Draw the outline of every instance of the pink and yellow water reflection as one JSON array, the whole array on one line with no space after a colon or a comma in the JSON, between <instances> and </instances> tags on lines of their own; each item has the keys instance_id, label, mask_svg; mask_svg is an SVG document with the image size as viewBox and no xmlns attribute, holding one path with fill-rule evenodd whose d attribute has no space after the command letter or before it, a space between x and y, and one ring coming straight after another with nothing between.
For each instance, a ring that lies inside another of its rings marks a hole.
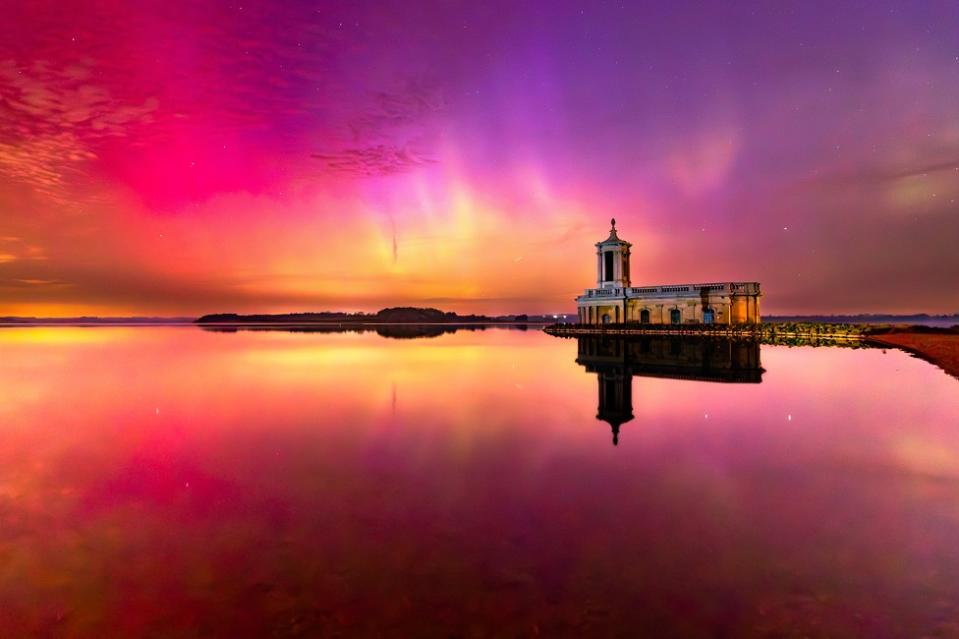
<instances>
[{"instance_id":1,"label":"pink and yellow water reflection","mask_svg":"<svg viewBox=\"0 0 959 639\"><path fill-rule=\"evenodd\" d=\"M461 331L427 339L388 339L373 333L209 332L190 327L142 328L21 328L0 330L0 636L110 636L635 636L645 630L660 637L767 636L784 629L814 637L950 635L959 609L959 383L931 365L895 351L762 346L762 383L720 383L634 374L631 414L612 447L609 425L597 419L599 375L577 361L577 343L532 331Z\"/></svg>"}]
</instances>

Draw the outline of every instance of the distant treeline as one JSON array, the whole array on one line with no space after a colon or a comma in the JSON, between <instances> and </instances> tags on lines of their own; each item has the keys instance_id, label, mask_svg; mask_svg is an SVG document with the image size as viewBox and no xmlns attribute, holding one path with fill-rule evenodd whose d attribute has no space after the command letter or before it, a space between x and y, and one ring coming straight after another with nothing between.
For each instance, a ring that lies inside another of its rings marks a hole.
<instances>
[{"instance_id":1,"label":"distant treeline","mask_svg":"<svg viewBox=\"0 0 959 639\"><path fill-rule=\"evenodd\" d=\"M336 323L342 324L396 323L419 324L452 323L501 323L553 322L552 316L530 316L525 314L505 316L462 315L452 312L445 312L435 308L395 307L386 308L374 313L317 312L278 314L260 314L244 315L232 313L209 314L201 317L195 321L202 324L269 324L273 323L302 324Z\"/></svg>"},{"instance_id":2,"label":"distant treeline","mask_svg":"<svg viewBox=\"0 0 959 639\"><path fill-rule=\"evenodd\" d=\"M526 323L506 322L464 323L349 323L318 322L310 324L266 323L204 324L199 327L204 331L223 333L235 333L243 331L262 332L316 333L320 334L343 333L374 333L384 338L399 339L430 338L461 331L511 330L520 331L537 330Z\"/></svg>"}]
</instances>

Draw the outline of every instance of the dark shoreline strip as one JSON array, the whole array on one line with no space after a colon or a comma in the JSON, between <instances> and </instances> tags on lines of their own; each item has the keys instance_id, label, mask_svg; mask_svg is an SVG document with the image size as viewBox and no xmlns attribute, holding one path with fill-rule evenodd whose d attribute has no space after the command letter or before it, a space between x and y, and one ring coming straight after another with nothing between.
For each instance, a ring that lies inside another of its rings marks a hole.
<instances>
[{"instance_id":1,"label":"dark shoreline strip","mask_svg":"<svg viewBox=\"0 0 959 639\"><path fill-rule=\"evenodd\" d=\"M825 339L849 341L864 341L868 336L854 333L841 333L755 330L750 328L704 329L692 327L671 329L655 328L650 329L631 327L626 328L622 327L609 328L603 327L573 327L549 326L543 330L550 335L559 336L600 335L631 336L653 335L668 336L699 337L732 337L760 339L765 338L784 338Z\"/></svg>"},{"instance_id":2,"label":"dark shoreline strip","mask_svg":"<svg viewBox=\"0 0 959 639\"><path fill-rule=\"evenodd\" d=\"M959 335L943 335L916 333L897 333L878 337L867 337L865 341L875 346L885 348L897 348L938 367L951 376L959 379Z\"/></svg>"}]
</instances>

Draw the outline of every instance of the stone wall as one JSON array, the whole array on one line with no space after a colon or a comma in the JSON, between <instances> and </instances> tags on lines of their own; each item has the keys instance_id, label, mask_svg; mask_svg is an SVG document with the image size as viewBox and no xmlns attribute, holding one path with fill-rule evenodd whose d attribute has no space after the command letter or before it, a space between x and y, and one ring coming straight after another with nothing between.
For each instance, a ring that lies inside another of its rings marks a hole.
<instances>
[{"instance_id":1,"label":"stone wall","mask_svg":"<svg viewBox=\"0 0 959 639\"><path fill-rule=\"evenodd\" d=\"M672 324L672 311L679 311L679 324L699 324L706 323L705 312L707 308L713 311L712 322L718 324L760 323L759 295L716 295L700 297L680 296L675 297L629 298L626 302L626 322L631 323L643 323L643 312L648 313L648 324ZM623 314L623 298L579 302L579 323L602 324L604 315L609 316L609 323L621 323Z\"/></svg>"}]
</instances>

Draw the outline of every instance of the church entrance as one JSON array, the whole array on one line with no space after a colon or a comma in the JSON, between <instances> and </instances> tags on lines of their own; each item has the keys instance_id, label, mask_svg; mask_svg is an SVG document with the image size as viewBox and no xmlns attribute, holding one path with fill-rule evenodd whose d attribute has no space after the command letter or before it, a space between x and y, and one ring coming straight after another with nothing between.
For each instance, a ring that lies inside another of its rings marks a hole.
<instances>
[{"instance_id":1,"label":"church entrance","mask_svg":"<svg viewBox=\"0 0 959 639\"><path fill-rule=\"evenodd\" d=\"M611 319L608 313L602 315L602 323L605 324L609 324L611 320Z\"/></svg>"},{"instance_id":2,"label":"church entrance","mask_svg":"<svg viewBox=\"0 0 959 639\"><path fill-rule=\"evenodd\" d=\"M672 309L670 312L670 318L671 324L681 324L681 312L677 309Z\"/></svg>"},{"instance_id":3,"label":"church entrance","mask_svg":"<svg viewBox=\"0 0 959 639\"><path fill-rule=\"evenodd\" d=\"M713 309L704 309L703 314L703 324L712 324L714 321L714 313Z\"/></svg>"},{"instance_id":4,"label":"church entrance","mask_svg":"<svg viewBox=\"0 0 959 639\"><path fill-rule=\"evenodd\" d=\"M648 310L644 309L640 312L640 323L645 324L650 323L650 314Z\"/></svg>"}]
</instances>

